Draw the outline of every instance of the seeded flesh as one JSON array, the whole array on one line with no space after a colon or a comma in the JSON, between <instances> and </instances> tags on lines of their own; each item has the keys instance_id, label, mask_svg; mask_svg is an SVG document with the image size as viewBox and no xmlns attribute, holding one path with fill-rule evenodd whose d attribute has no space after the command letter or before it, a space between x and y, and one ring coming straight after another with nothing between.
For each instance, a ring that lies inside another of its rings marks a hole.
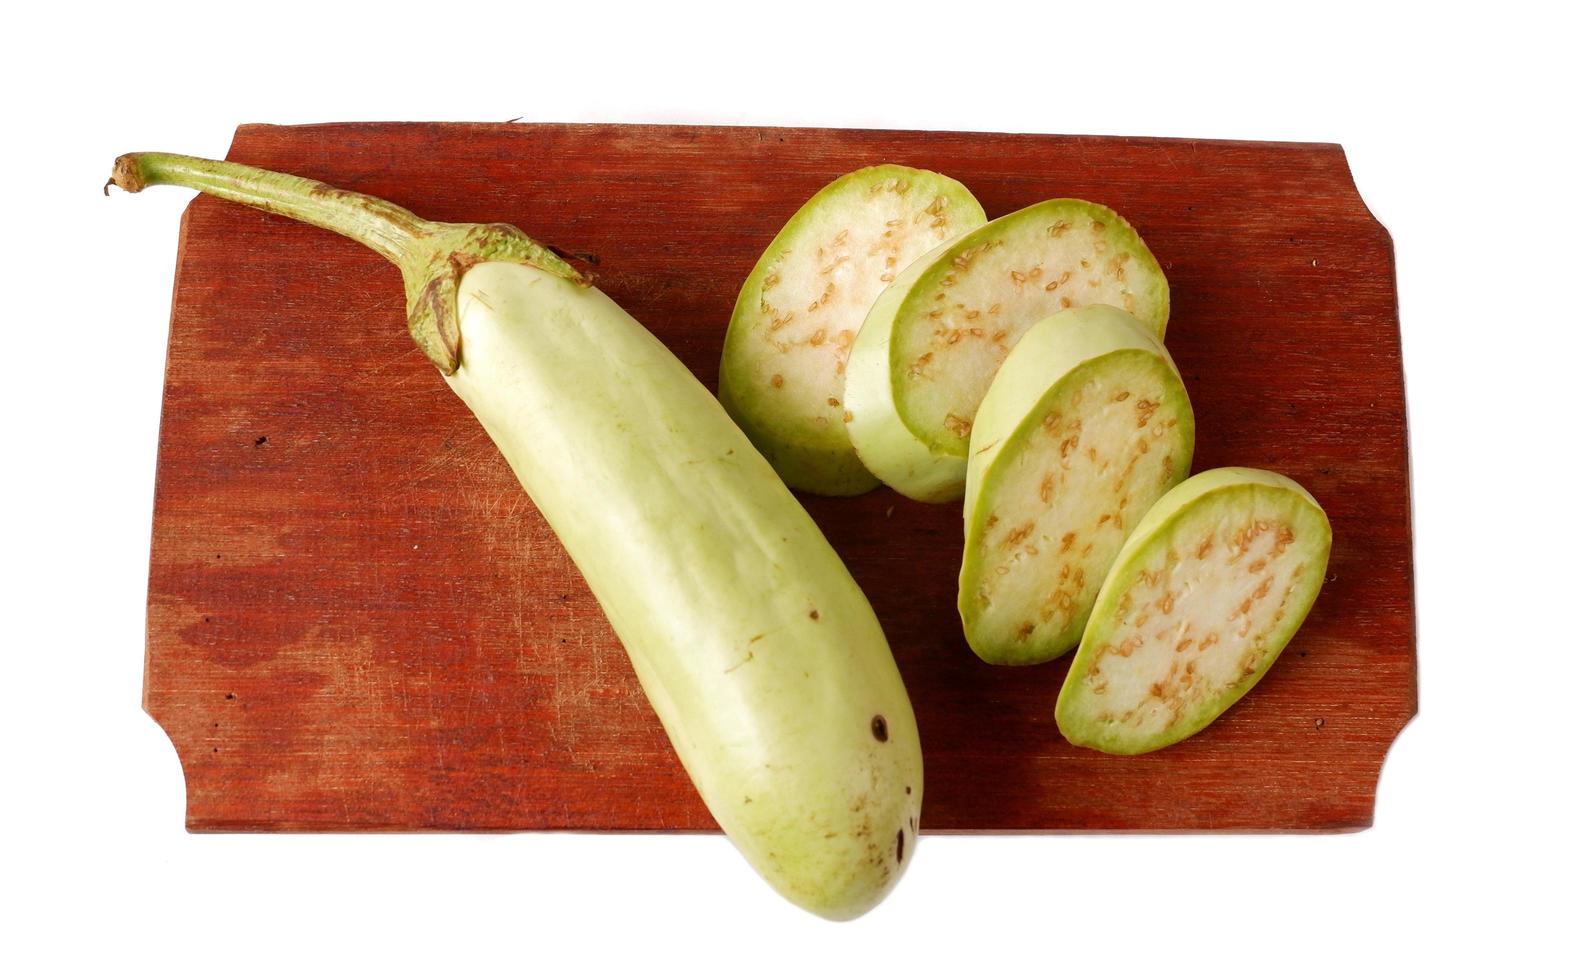
<instances>
[{"instance_id":1,"label":"seeded flesh","mask_svg":"<svg viewBox=\"0 0 1570 980\"><path fill-rule=\"evenodd\" d=\"M953 237L972 231L986 221L980 205L964 186L940 173L886 164L849 173L821 189L797 211L764 252L742 288L729 325L720 368L719 397L728 412L791 488L822 495L854 495L873 489L879 482L858 459L846 429L849 411L844 402L845 372L852 344L876 298L910 263Z\"/></svg>"},{"instance_id":2,"label":"seeded flesh","mask_svg":"<svg viewBox=\"0 0 1570 980\"><path fill-rule=\"evenodd\" d=\"M967 641L978 655L992 664L1036 664L1068 652L1077 644L1106 573L1134 525L1160 497L1186 477L1193 453L1194 419L1178 370L1154 335L1138 320L1110 306L1090 306L1053 315L1026 333L1005 360L978 411L970 452L965 503L965 548L960 578L959 607Z\"/></svg>"},{"instance_id":3,"label":"seeded flesh","mask_svg":"<svg viewBox=\"0 0 1570 980\"><path fill-rule=\"evenodd\" d=\"M1304 488L1282 475L1249 468L1223 468L1200 473L1170 492L1143 518L1118 557L1092 611L1082 643L1061 690L1055 711L1059 728L1070 742L1110 753L1137 754L1171 745L1205 728L1260 681L1298 630L1321 589L1330 553L1331 529L1324 511Z\"/></svg>"},{"instance_id":4,"label":"seeded flesh","mask_svg":"<svg viewBox=\"0 0 1570 980\"><path fill-rule=\"evenodd\" d=\"M1094 304L1112 305L1145 323L1159 339L1165 333L1169 304L1168 287L1160 266L1131 225L1106 206L1075 199L1053 199L1001 217L945 246L937 256L906 269L876 302L855 342L847 370L846 403L853 414L849 435L866 468L894 489L917 500L946 501L962 496L967 450L979 405L1001 363L1025 331L1050 314Z\"/></svg>"}]
</instances>

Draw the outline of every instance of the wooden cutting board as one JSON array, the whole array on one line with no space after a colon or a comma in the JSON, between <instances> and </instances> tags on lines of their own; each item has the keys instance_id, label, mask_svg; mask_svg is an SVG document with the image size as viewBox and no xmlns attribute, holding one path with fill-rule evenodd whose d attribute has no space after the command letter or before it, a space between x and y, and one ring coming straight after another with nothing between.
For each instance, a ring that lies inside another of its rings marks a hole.
<instances>
[{"instance_id":1,"label":"wooden cutting board","mask_svg":"<svg viewBox=\"0 0 1570 980\"><path fill-rule=\"evenodd\" d=\"M1052 706L1069 659L1026 670L988 667L966 649L954 605L961 544L960 507L913 504L885 489L857 499L804 501L868 594L887 632L915 705L927 764L926 830L1342 830L1369 826L1382 759L1417 706L1407 435L1391 239L1360 201L1340 147L1327 145L881 131L561 125L342 125L239 128L229 158L383 196L434 220L507 221L589 264L601 287L655 333L712 389L732 302L756 258L796 207L837 174L892 161L942 171L966 183L993 217L1059 195L1103 201L1133 221L1168 271L1173 301L1168 338L1198 418L1195 470L1229 464L1276 468L1308 486L1332 517L1336 544L1322 598L1295 640L1259 687L1204 733L1155 755L1121 759L1071 747L1056 733ZM713 830L593 597L485 434L407 337L398 273L368 250L325 232L205 197L185 211L171 325L151 553L145 707L174 741L187 781L187 825L194 830Z\"/></svg>"}]
</instances>

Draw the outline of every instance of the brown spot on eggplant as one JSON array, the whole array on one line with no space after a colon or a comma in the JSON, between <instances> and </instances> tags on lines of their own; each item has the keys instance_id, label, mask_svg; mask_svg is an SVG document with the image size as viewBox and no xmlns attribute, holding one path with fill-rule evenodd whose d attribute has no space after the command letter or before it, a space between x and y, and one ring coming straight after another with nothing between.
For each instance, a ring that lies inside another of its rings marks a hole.
<instances>
[{"instance_id":1,"label":"brown spot on eggplant","mask_svg":"<svg viewBox=\"0 0 1570 980\"><path fill-rule=\"evenodd\" d=\"M902 862L904 850L904 829L902 828L897 832L895 849L897 862Z\"/></svg>"},{"instance_id":2,"label":"brown spot on eggplant","mask_svg":"<svg viewBox=\"0 0 1570 980\"><path fill-rule=\"evenodd\" d=\"M871 721L871 731L874 738L880 742L887 742L889 737L888 728L885 718L881 715L874 715Z\"/></svg>"}]
</instances>

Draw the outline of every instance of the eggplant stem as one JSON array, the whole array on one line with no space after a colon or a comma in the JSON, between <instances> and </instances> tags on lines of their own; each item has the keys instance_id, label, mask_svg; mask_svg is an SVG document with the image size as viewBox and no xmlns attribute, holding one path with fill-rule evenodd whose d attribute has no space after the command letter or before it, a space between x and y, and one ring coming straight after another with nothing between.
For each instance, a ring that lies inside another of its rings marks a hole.
<instances>
[{"instance_id":1,"label":"eggplant stem","mask_svg":"<svg viewBox=\"0 0 1570 980\"><path fill-rule=\"evenodd\" d=\"M109 183L133 193L153 185L176 185L280 215L341 234L368 247L403 268L423 251L416 243L432 234L437 226L396 205L368 195L341 189L313 180L230 162L163 153L132 153L116 159Z\"/></svg>"},{"instance_id":2,"label":"eggplant stem","mask_svg":"<svg viewBox=\"0 0 1570 980\"><path fill-rule=\"evenodd\" d=\"M318 181L234 163L173 154L143 152L117 157L104 193L112 185L132 193L159 184L180 186L330 230L367 246L398 266L403 274L410 332L418 346L445 375L456 373L462 361L457 308L458 283L465 270L482 261L502 261L527 265L586 287L589 278L509 224L455 224L426 221L398 205L364 194L339 189Z\"/></svg>"}]
</instances>

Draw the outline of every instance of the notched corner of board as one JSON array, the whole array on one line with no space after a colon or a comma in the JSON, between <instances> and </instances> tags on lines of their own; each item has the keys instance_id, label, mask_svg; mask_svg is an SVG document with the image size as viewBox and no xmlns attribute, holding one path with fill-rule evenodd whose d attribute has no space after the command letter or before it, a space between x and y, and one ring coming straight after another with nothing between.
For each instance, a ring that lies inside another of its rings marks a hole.
<instances>
[{"instance_id":1,"label":"notched corner of board","mask_svg":"<svg viewBox=\"0 0 1570 980\"><path fill-rule=\"evenodd\" d=\"M1359 826L1347 828L1354 831L1373 828L1378 803L1379 789L1382 784L1396 746L1418 716L1418 697L1416 687L1415 668L1411 678L1413 687L1405 715L1397 719L1396 726L1382 746L1375 772L1375 784L1371 793L1368 811Z\"/></svg>"},{"instance_id":2,"label":"notched corner of board","mask_svg":"<svg viewBox=\"0 0 1570 980\"><path fill-rule=\"evenodd\" d=\"M192 793L192 772L190 762L171 729L154 701L150 680L144 679L141 708L163 735L176 756L180 771L183 796L182 809L184 816L184 827L189 832L201 829L197 824L191 807Z\"/></svg>"},{"instance_id":3,"label":"notched corner of board","mask_svg":"<svg viewBox=\"0 0 1570 980\"><path fill-rule=\"evenodd\" d=\"M1381 219L1359 187L1348 156L1343 146L1339 144L1327 144L1327 148L1336 158L1347 185L1347 190L1350 198L1360 210L1363 217L1376 228L1384 243L1386 250L1391 254L1392 266L1394 248L1392 236L1386 223Z\"/></svg>"}]
</instances>

